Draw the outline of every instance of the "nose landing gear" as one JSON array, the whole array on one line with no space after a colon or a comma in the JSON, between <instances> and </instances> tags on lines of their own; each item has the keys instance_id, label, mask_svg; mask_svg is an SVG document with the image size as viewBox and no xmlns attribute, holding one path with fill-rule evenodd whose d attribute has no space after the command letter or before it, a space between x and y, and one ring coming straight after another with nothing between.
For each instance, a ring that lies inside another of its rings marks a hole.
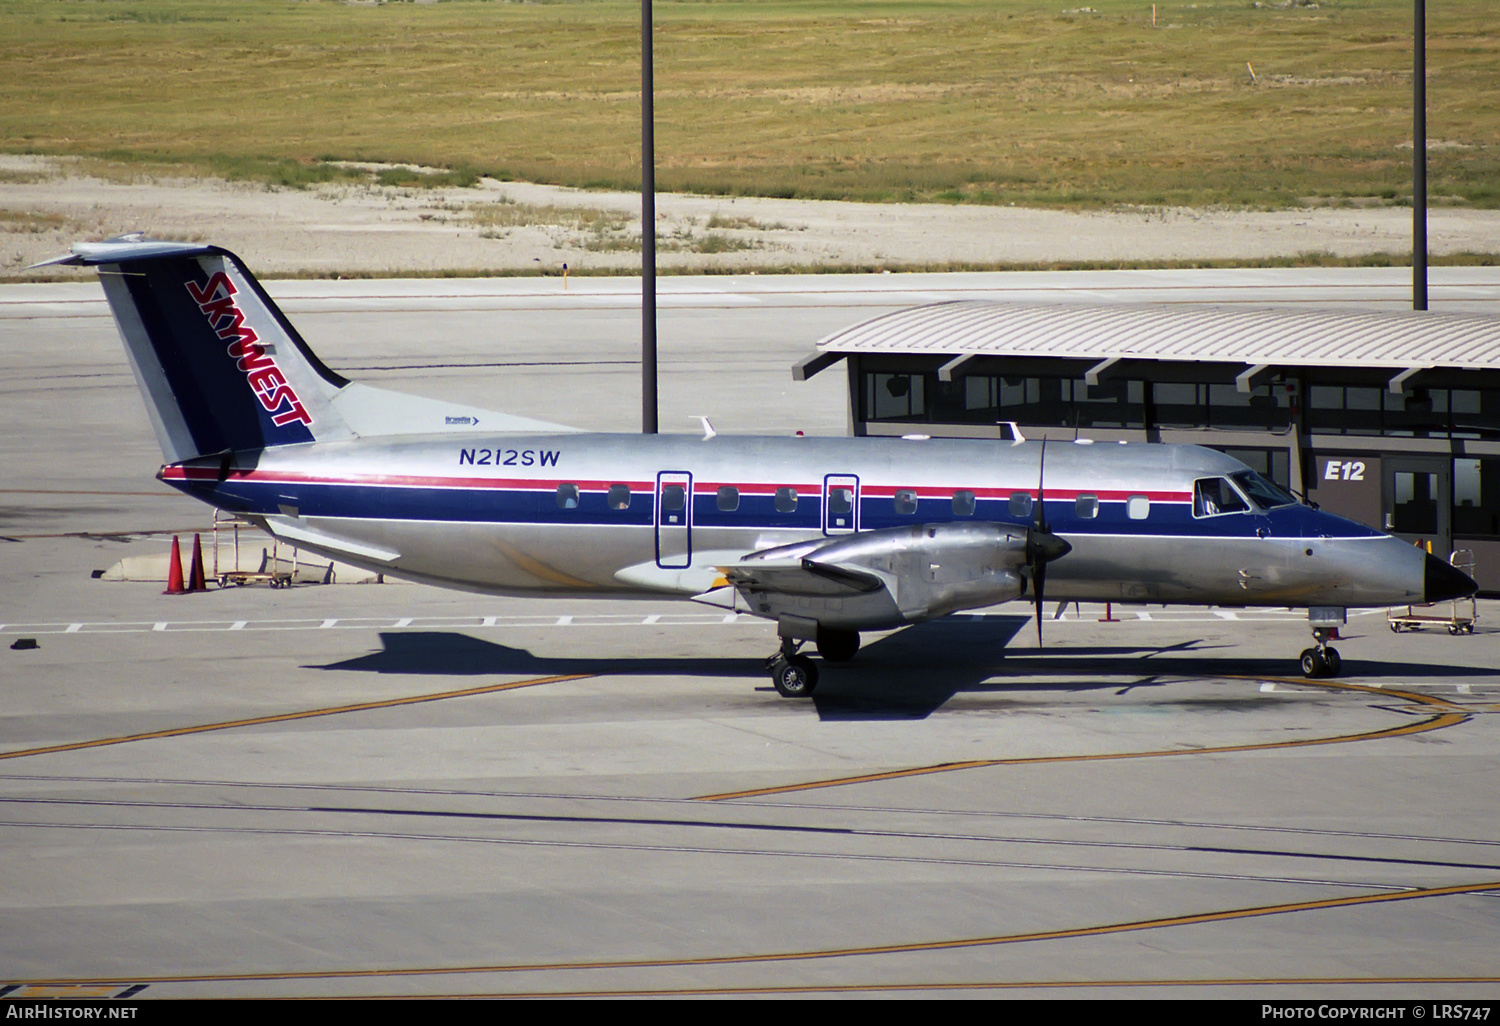
<instances>
[{"instance_id":1,"label":"nose landing gear","mask_svg":"<svg viewBox=\"0 0 1500 1026\"><path fill-rule=\"evenodd\" d=\"M1338 676L1341 670L1341 659L1336 649L1327 644L1330 639L1337 637L1338 627L1346 623L1347 611L1340 607L1311 607L1309 611L1309 621L1316 647L1303 650L1300 656L1300 664L1303 675L1308 678L1330 678Z\"/></svg>"},{"instance_id":2,"label":"nose landing gear","mask_svg":"<svg viewBox=\"0 0 1500 1026\"><path fill-rule=\"evenodd\" d=\"M1329 678L1338 676L1341 670L1341 659L1337 650L1327 644L1333 632L1332 628L1321 627L1313 629L1313 634L1318 647L1306 649L1301 653L1300 663L1303 676L1309 678Z\"/></svg>"}]
</instances>

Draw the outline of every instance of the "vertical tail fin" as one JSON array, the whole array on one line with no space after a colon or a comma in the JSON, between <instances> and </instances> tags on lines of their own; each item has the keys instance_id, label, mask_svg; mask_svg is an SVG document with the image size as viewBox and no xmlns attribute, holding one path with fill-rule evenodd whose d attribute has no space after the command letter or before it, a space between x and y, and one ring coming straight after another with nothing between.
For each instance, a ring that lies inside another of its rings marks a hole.
<instances>
[{"instance_id":1,"label":"vertical tail fin","mask_svg":"<svg viewBox=\"0 0 1500 1026\"><path fill-rule=\"evenodd\" d=\"M202 455L352 437L352 433L331 400L349 382L325 367L237 257L219 247L149 240L129 236L100 243L77 244L72 254L53 262L97 267L164 454L171 463Z\"/></svg>"}]
</instances>

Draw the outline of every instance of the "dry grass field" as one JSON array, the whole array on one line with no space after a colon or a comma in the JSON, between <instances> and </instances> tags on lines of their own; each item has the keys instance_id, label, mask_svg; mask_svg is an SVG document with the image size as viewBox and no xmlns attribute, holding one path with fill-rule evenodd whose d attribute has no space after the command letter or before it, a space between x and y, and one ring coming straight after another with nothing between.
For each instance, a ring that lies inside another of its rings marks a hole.
<instances>
[{"instance_id":1,"label":"dry grass field","mask_svg":"<svg viewBox=\"0 0 1500 1026\"><path fill-rule=\"evenodd\" d=\"M715 194L1086 207L1127 204L1249 207L1409 202L1411 0L1202 0L1153 6L1143 0L1052 0L852 0L657 0L656 45L658 188ZM630 189L638 180L639 5L633 1L354 3L316 0L8 0L0 8L0 148L13 153L68 154L292 185L363 175L329 161L407 162L449 168L439 184L462 184L478 176ZM1500 206L1500 9L1479 0L1429 4L1430 188L1436 203Z\"/></svg>"}]
</instances>

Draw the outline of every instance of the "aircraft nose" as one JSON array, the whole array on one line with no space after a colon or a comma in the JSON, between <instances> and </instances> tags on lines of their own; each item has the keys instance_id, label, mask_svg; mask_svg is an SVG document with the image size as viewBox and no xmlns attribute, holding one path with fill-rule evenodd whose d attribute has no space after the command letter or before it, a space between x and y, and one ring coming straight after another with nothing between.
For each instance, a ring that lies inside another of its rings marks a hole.
<instances>
[{"instance_id":1,"label":"aircraft nose","mask_svg":"<svg viewBox=\"0 0 1500 1026\"><path fill-rule=\"evenodd\" d=\"M1424 577L1424 598L1426 602L1436 602L1467 597L1477 591L1477 583L1466 574L1431 554L1426 554Z\"/></svg>"}]
</instances>

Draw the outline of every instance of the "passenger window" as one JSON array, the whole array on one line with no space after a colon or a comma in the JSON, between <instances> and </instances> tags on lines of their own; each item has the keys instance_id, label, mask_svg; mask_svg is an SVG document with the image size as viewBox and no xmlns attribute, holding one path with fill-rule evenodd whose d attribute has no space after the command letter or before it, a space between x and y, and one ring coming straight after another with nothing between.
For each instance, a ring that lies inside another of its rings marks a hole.
<instances>
[{"instance_id":1,"label":"passenger window","mask_svg":"<svg viewBox=\"0 0 1500 1026\"><path fill-rule=\"evenodd\" d=\"M739 493L737 488L732 486L723 486L718 489L717 496L717 510L729 512L737 510L739 503Z\"/></svg>"},{"instance_id":2,"label":"passenger window","mask_svg":"<svg viewBox=\"0 0 1500 1026\"><path fill-rule=\"evenodd\" d=\"M1128 497L1126 504L1127 518L1134 520L1144 520L1148 518L1150 511L1150 502L1149 497L1142 495L1133 495Z\"/></svg>"},{"instance_id":3,"label":"passenger window","mask_svg":"<svg viewBox=\"0 0 1500 1026\"><path fill-rule=\"evenodd\" d=\"M579 488L577 484L569 483L563 483L558 486L556 494L556 504L559 509L576 509L579 504Z\"/></svg>"},{"instance_id":4,"label":"passenger window","mask_svg":"<svg viewBox=\"0 0 1500 1026\"><path fill-rule=\"evenodd\" d=\"M790 513L796 511L798 499L798 492L792 487L779 487L775 494L775 510L780 513Z\"/></svg>"},{"instance_id":5,"label":"passenger window","mask_svg":"<svg viewBox=\"0 0 1500 1026\"><path fill-rule=\"evenodd\" d=\"M664 511L681 511L685 505L685 489L683 485L674 484L665 486L662 490L662 503Z\"/></svg>"},{"instance_id":6,"label":"passenger window","mask_svg":"<svg viewBox=\"0 0 1500 1026\"><path fill-rule=\"evenodd\" d=\"M1099 501L1097 495L1079 495L1075 502L1075 515L1080 519L1093 519L1097 517L1099 508Z\"/></svg>"},{"instance_id":7,"label":"passenger window","mask_svg":"<svg viewBox=\"0 0 1500 1026\"><path fill-rule=\"evenodd\" d=\"M1224 478L1208 478L1196 481L1194 487L1194 501L1193 512L1195 517L1206 517L1229 513L1249 511L1248 505Z\"/></svg>"},{"instance_id":8,"label":"passenger window","mask_svg":"<svg viewBox=\"0 0 1500 1026\"><path fill-rule=\"evenodd\" d=\"M631 499L630 486L623 484L611 484L607 494L607 501L610 509L619 510L628 509Z\"/></svg>"},{"instance_id":9,"label":"passenger window","mask_svg":"<svg viewBox=\"0 0 1500 1026\"><path fill-rule=\"evenodd\" d=\"M896 515L914 515L917 511L917 496L915 491L911 489L898 489L895 493L893 503Z\"/></svg>"},{"instance_id":10,"label":"passenger window","mask_svg":"<svg viewBox=\"0 0 1500 1026\"><path fill-rule=\"evenodd\" d=\"M955 491L952 497L952 511L955 516L970 516L974 515L976 504L975 494L971 491L965 490Z\"/></svg>"},{"instance_id":11,"label":"passenger window","mask_svg":"<svg viewBox=\"0 0 1500 1026\"><path fill-rule=\"evenodd\" d=\"M828 512L830 515L840 517L849 515L852 510L852 489L841 487L829 488Z\"/></svg>"},{"instance_id":12,"label":"passenger window","mask_svg":"<svg viewBox=\"0 0 1500 1026\"><path fill-rule=\"evenodd\" d=\"M1028 517L1032 511L1033 499L1030 493L1022 492L1010 495L1008 508L1010 515L1017 517Z\"/></svg>"}]
</instances>

